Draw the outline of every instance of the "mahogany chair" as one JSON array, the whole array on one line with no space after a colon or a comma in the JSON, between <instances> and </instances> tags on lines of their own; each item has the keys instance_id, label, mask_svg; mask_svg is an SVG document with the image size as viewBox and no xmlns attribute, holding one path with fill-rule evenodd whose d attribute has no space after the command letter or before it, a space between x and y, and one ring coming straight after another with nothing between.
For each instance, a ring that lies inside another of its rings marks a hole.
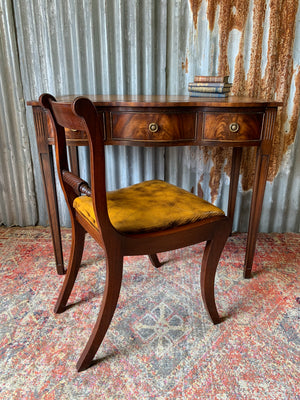
<instances>
[{"instance_id":1,"label":"mahogany chair","mask_svg":"<svg viewBox=\"0 0 300 400\"><path fill-rule=\"evenodd\" d=\"M168 251L206 241L201 270L201 291L204 304L209 315L214 324L221 322L215 303L214 288L215 274L221 253L231 230L231 221L222 210L192 194L168 183L156 180L148 181L112 192L106 192L105 176L104 125L102 114L98 113L92 102L85 97L78 97L71 103L56 102L55 97L44 93L40 98L41 105L49 110L54 128L57 166L60 181L70 213L72 225L72 245L67 273L55 307L55 313L64 312L81 263L86 231L95 239L104 250L106 257L106 279L104 295L97 320L85 347L77 363L77 370L82 371L90 366L111 322L118 300L122 280L123 256L148 254L152 264L157 268L161 266L156 253ZM70 172L67 159L65 128L87 132L90 153L91 187L79 177Z\"/></svg>"}]
</instances>

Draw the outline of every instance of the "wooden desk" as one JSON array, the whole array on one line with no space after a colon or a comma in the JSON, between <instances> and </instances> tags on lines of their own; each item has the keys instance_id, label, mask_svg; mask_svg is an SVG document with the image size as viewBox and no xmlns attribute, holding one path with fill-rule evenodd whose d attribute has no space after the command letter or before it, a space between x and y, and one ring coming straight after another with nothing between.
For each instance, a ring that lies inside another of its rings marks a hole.
<instances>
[{"instance_id":1,"label":"wooden desk","mask_svg":"<svg viewBox=\"0 0 300 400\"><path fill-rule=\"evenodd\" d=\"M244 278L250 278L263 199L272 144L274 123L276 118L277 108L281 103L273 101L268 101L245 98L230 97L226 99L212 98L193 98L186 96L125 96L103 95L89 96L99 111L100 117L105 129L105 143L112 145L165 146L233 146L232 164L227 215L233 219L234 213L240 167L242 148L248 146L257 146L257 156L255 176L250 214L244 270ZM58 274L63 274L64 270L56 192L54 176L53 158L51 145L55 142L51 122L47 114L37 101L32 101L27 104L33 107L33 111L40 162L44 184ZM74 131L67 131L67 143L69 147L71 168L74 173L78 173L78 164L76 146L87 145L87 140L84 132ZM71 102L76 96L57 97L58 101Z\"/></svg>"}]
</instances>

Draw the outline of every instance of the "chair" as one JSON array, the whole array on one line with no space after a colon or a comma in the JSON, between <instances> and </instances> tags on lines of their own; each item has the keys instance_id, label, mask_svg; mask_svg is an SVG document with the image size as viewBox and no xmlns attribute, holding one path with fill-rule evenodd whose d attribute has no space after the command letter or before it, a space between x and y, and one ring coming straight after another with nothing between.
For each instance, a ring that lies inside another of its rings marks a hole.
<instances>
[{"instance_id":1,"label":"chair","mask_svg":"<svg viewBox=\"0 0 300 400\"><path fill-rule=\"evenodd\" d=\"M132 186L111 192L106 192L103 120L102 114L98 113L92 102L85 97L78 97L72 103L58 102L50 94L43 94L40 98L40 104L50 112L55 133L55 145L58 174L70 213L72 225L72 241L70 257L66 276L55 307L55 313L64 312L78 272L83 253L85 233L88 232L104 250L106 257L106 278L105 289L101 306L95 325L84 349L77 363L77 370L82 371L90 366L111 322L117 303L121 286L124 256L139 255L148 255L152 264L157 268L161 266L156 253L168 251L206 241L201 270L201 291L204 304L209 315L214 324L221 322L215 303L214 290L214 278L221 253L231 230L231 221L222 210L186 191L163 181L155 180L143 182ZM90 153L91 187L79 177L70 172L67 159L65 128L87 132Z\"/></svg>"}]
</instances>

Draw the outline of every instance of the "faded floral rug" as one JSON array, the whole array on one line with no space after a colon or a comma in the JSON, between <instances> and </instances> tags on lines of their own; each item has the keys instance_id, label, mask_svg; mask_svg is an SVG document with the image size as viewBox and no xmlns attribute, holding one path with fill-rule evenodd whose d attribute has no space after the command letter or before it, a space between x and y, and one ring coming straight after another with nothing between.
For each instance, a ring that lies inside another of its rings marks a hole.
<instances>
[{"instance_id":1,"label":"faded floral rug","mask_svg":"<svg viewBox=\"0 0 300 400\"><path fill-rule=\"evenodd\" d=\"M299 376L299 304L300 234L259 234L252 280L243 279L243 261L245 252L246 234L236 234L229 238L220 261L216 278L216 301L220 314L227 319L216 327L211 323L204 309L200 294L200 265L204 244L197 245L171 252L160 254L160 260L167 262L159 269L155 269L146 256L124 258L123 282L117 309L107 334L96 356L97 362L89 369L80 373L76 373L75 364L89 336L97 315L103 293L105 278L105 263L103 251L87 236L82 266L70 300L71 306L63 314L55 315L53 309L63 277L56 274L49 228L34 227L26 228L2 228L0 234L0 399L31 399L61 400L84 399L159 399L238 399L253 400L300 399ZM67 262L70 248L71 229L63 229L64 256Z\"/></svg>"}]
</instances>

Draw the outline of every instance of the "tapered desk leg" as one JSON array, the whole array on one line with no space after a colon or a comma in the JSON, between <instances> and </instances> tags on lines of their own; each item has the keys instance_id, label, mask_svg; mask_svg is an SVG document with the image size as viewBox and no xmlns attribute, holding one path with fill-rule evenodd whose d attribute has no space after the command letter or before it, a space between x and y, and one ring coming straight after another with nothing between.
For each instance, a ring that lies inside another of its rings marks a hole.
<instances>
[{"instance_id":1,"label":"tapered desk leg","mask_svg":"<svg viewBox=\"0 0 300 400\"><path fill-rule=\"evenodd\" d=\"M46 116L41 107L33 107L33 112L39 157L44 188L50 227L56 264L57 273L61 275L65 273L64 266L59 219L59 215L57 201L57 196L55 183L52 148L48 144L48 136Z\"/></svg>"},{"instance_id":2,"label":"tapered desk leg","mask_svg":"<svg viewBox=\"0 0 300 400\"><path fill-rule=\"evenodd\" d=\"M251 204L249 224L247 240L245 261L244 270L244 278L251 278L251 271L255 252L257 233L258 231L264 195L268 170L269 160L269 156L262 154L260 149L258 149L256 164L256 172L254 184Z\"/></svg>"},{"instance_id":3,"label":"tapered desk leg","mask_svg":"<svg viewBox=\"0 0 300 400\"><path fill-rule=\"evenodd\" d=\"M45 195L47 202L47 206L49 221L51 232L57 271L58 274L61 275L65 274L63 256L61 237L60 225L59 220L59 215L57 201L57 196L54 177L53 159L52 150L49 146L49 152L47 153L40 154L40 162L43 178L45 191Z\"/></svg>"},{"instance_id":4,"label":"tapered desk leg","mask_svg":"<svg viewBox=\"0 0 300 400\"><path fill-rule=\"evenodd\" d=\"M242 154L242 148L240 147L233 147L231 171L230 180L229 196L228 203L227 216L232 219L231 220L233 224L233 222L234 215L236 200L237 192L239 176L240 167Z\"/></svg>"},{"instance_id":5,"label":"tapered desk leg","mask_svg":"<svg viewBox=\"0 0 300 400\"><path fill-rule=\"evenodd\" d=\"M69 155L70 163L70 168L72 172L73 173L78 176L79 176L79 170L78 155L78 151L77 146L68 146Z\"/></svg>"},{"instance_id":6,"label":"tapered desk leg","mask_svg":"<svg viewBox=\"0 0 300 400\"><path fill-rule=\"evenodd\" d=\"M251 204L249 224L246 251L244 270L244 278L250 278L255 251L257 234L259 226L265 189L268 172L269 162L273 138L273 130L276 118L277 110L273 108L266 110L262 134L262 142L260 147L258 148L257 153L255 176L252 198Z\"/></svg>"}]
</instances>

